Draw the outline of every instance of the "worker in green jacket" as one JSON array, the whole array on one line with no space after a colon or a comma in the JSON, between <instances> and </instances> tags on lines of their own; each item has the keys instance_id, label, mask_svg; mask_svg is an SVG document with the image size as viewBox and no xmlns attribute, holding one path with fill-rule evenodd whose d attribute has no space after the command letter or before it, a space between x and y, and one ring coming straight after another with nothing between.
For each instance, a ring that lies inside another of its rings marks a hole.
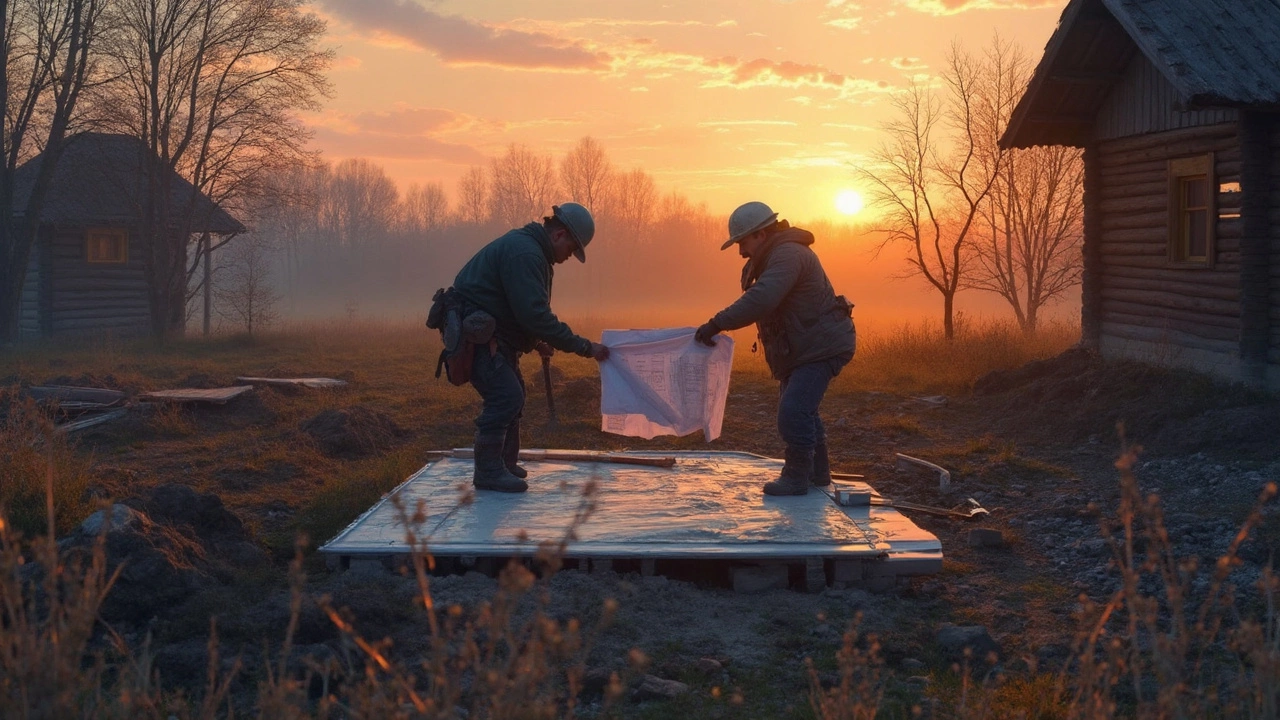
<instances>
[{"instance_id":1,"label":"worker in green jacket","mask_svg":"<svg viewBox=\"0 0 1280 720\"><path fill-rule=\"evenodd\" d=\"M585 248L594 235L594 221L589 211L580 204L570 202L553 207L551 216L512 230L486 245L465 264L454 280L453 289L462 297L469 312L476 309L489 313L497 323L490 345L475 348L470 381L483 400L481 414L476 418L474 487L511 493L527 491L526 471L518 465L520 421L525 400L525 387L518 360L521 354L537 349L546 356L555 349L603 361L609 357L609 348L576 334L552 312L550 305L554 267L572 256L585 263Z\"/></svg>"},{"instance_id":2,"label":"worker in green jacket","mask_svg":"<svg viewBox=\"0 0 1280 720\"><path fill-rule=\"evenodd\" d=\"M762 202L750 202L738 207L729 218L729 236L721 250L737 245L741 256L747 259L741 278L742 296L697 329L695 339L712 346L716 334L755 323L771 374L781 382L777 425L785 446L785 464L778 479L763 486L768 495L806 495L810 486L827 486L831 481L826 433L818 408L830 382L853 357L857 339L851 315L852 305L844 297L836 295L816 254L809 247L816 241L812 233L777 220L778 215Z\"/></svg>"}]
</instances>

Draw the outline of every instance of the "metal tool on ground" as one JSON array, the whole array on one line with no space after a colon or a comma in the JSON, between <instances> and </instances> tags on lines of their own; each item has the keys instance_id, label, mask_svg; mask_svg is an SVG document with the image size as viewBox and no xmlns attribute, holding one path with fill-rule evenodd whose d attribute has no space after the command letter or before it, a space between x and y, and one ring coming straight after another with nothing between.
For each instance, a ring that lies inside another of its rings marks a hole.
<instances>
[{"instance_id":1,"label":"metal tool on ground","mask_svg":"<svg viewBox=\"0 0 1280 720\"><path fill-rule=\"evenodd\" d=\"M553 428L558 426L558 419L556 413L552 386L550 358L549 354L542 354L541 359L544 383L548 407L548 425Z\"/></svg>"},{"instance_id":2,"label":"metal tool on ground","mask_svg":"<svg viewBox=\"0 0 1280 720\"><path fill-rule=\"evenodd\" d=\"M589 462L636 465L655 467L675 467L676 459L672 456L647 457L594 451L532 450L521 450L518 456L520 461L532 461ZM426 454L432 457L471 458L475 456L472 448L457 448L453 450L439 451L431 451Z\"/></svg>"},{"instance_id":3,"label":"metal tool on ground","mask_svg":"<svg viewBox=\"0 0 1280 720\"><path fill-rule=\"evenodd\" d=\"M897 468L902 469L913 465L927 469L937 473L939 485L939 490L945 493L950 491L950 486L951 476L949 471L931 462L896 452L895 456Z\"/></svg>"}]
</instances>

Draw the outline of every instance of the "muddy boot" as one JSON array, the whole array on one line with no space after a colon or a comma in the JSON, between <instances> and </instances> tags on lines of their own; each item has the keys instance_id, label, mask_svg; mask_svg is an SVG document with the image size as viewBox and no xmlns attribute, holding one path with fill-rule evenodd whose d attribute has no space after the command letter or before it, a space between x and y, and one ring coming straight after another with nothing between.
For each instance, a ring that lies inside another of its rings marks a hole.
<instances>
[{"instance_id":1,"label":"muddy boot","mask_svg":"<svg viewBox=\"0 0 1280 720\"><path fill-rule=\"evenodd\" d=\"M511 474L520 479L525 479L528 474L526 470L517 464L520 450L520 422L517 418L507 429L503 446L502 456L506 468Z\"/></svg>"},{"instance_id":2,"label":"muddy boot","mask_svg":"<svg viewBox=\"0 0 1280 720\"><path fill-rule=\"evenodd\" d=\"M801 448L787 445L784 466L778 479L763 486L764 493L768 495L806 495L810 487L810 479L813 473L814 459L814 448Z\"/></svg>"},{"instance_id":3,"label":"muddy boot","mask_svg":"<svg viewBox=\"0 0 1280 720\"><path fill-rule=\"evenodd\" d=\"M511 493L519 493L527 490L527 483L511 474L506 468L502 456L504 435L489 436L477 434L475 438L474 453L475 471L474 469L473 483L476 488Z\"/></svg>"},{"instance_id":4,"label":"muddy boot","mask_svg":"<svg viewBox=\"0 0 1280 720\"><path fill-rule=\"evenodd\" d=\"M815 445L813 459L813 471L810 481L814 487L826 487L830 485L832 481L827 445L825 440Z\"/></svg>"}]
</instances>

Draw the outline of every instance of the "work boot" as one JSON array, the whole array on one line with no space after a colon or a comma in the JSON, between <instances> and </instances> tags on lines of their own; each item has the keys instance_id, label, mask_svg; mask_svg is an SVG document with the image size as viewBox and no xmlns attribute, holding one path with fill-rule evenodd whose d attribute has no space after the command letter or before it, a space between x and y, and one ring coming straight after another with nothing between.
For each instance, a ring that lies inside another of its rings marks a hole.
<instances>
[{"instance_id":1,"label":"work boot","mask_svg":"<svg viewBox=\"0 0 1280 720\"><path fill-rule=\"evenodd\" d=\"M511 474L520 479L525 479L528 475L527 470L517 464L519 456L520 444L520 422L518 418L507 427L502 453L503 460L506 468Z\"/></svg>"},{"instance_id":2,"label":"work boot","mask_svg":"<svg viewBox=\"0 0 1280 720\"><path fill-rule=\"evenodd\" d=\"M473 483L476 489L492 490L509 493L525 492L529 486L525 481L512 475L506 468L502 456L504 435L489 436L478 433L475 438L474 453L474 461L475 465Z\"/></svg>"},{"instance_id":3,"label":"work boot","mask_svg":"<svg viewBox=\"0 0 1280 720\"><path fill-rule=\"evenodd\" d=\"M825 440L815 445L813 459L813 472L811 476L811 484L815 487L826 487L830 485L832 481L827 444Z\"/></svg>"},{"instance_id":4,"label":"work boot","mask_svg":"<svg viewBox=\"0 0 1280 720\"><path fill-rule=\"evenodd\" d=\"M814 468L814 447L802 448L788 445L786 449L784 466L778 479L765 484L763 489L765 494L778 496L793 495L804 495L808 492Z\"/></svg>"}]
</instances>

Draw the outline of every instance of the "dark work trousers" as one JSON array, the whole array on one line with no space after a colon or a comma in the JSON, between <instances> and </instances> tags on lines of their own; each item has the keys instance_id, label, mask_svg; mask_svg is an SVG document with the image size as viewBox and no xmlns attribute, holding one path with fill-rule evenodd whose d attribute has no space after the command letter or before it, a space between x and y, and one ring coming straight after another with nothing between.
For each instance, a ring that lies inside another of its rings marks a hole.
<instances>
[{"instance_id":1,"label":"dark work trousers","mask_svg":"<svg viewBox=\"0 0 1280 720\"><path fill-rule=\"evenodd\" d=\"M780 398L777 423L780 436L788 446L805 449L812 448L826 438L825 429L819 414L819 406L831 381L849 359L842 357L797 366L780 384Z\"/></svg>"},{"instance_id":2,"label":"dark work trousers","mask_svg":"<svg viewBox=\"0 0 1280 720\"><path fill-rule=\"evenodd\" d=\"M508 427L522 416L526 392L516 353L499 348L496 353L492 353L487 345L475 348L471 383L482 398L483 405L481 414L474 420L479 434L500 438L504 437Z\"/></svg>"}]
</instances>

